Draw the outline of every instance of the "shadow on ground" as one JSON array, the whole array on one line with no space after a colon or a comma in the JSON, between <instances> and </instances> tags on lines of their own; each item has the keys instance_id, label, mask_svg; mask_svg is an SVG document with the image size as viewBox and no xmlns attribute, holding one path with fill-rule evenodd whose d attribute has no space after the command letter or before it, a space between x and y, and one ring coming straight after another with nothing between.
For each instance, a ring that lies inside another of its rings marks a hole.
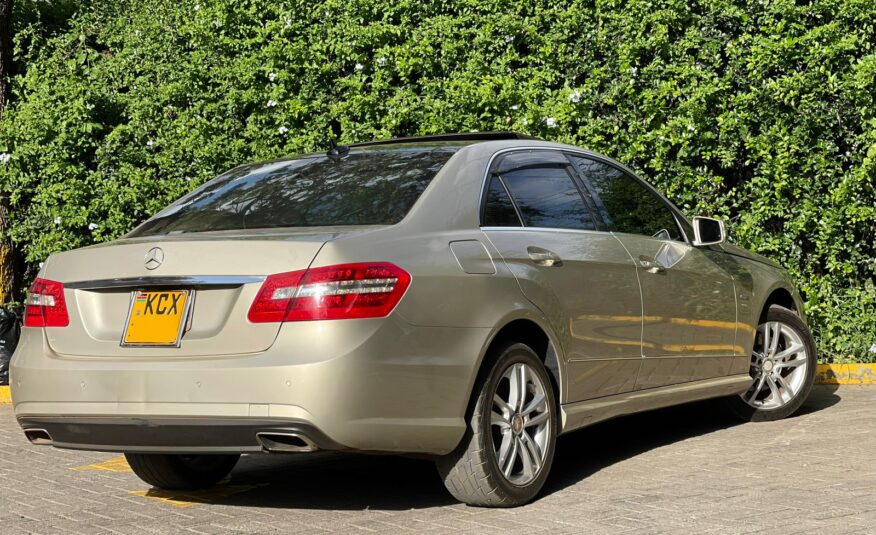
<instances>
[{"instance_id":1,"label":"shadow on ground","mask_svg":"<svg viewBox=\"0 0 876 535\"><path fill-rule=\"evenodd\" d=\"M404 510L450 505L456 503L443 486L431 461L387 456L370 456L333 453L317 453L304 455L255 455L243 457L233 473L229 485L251 487L248 491L208 501L225 505L238 506L342 510L360 510L367 509ZM559 438L552 474L542 493L542 497L579 482L606 467L651 450L741 424L717 401L706 401L620 418L592 426ZM835 387L818 386L797 416L818 411L840 402Z\"/></svg>"}]
</instances>

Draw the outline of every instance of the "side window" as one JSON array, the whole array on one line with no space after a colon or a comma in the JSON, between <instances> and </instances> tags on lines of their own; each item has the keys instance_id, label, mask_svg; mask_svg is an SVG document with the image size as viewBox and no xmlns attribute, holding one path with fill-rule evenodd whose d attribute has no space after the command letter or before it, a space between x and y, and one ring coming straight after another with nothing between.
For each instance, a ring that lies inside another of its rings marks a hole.
<instances>
[{"instance_id":1,"label":"side window","mask_svg":"<svg viewBox=\"0 0 876 535\"><path fill-rule=\"evenodd\" d=\"M569 155L578 168L603 218L611 229L619 232L644 235L657 238L684 241L673 214L665 202L631 176L610 165L583 157Z\"/></svg>"},{"instance_id":2,"label":"side window","mask_svg":"<svg viewBox=\"0 0 876 535\"><path fill-rule=\"evenodd\" d=\"M506 171L500 171L501 177L511 194L523 219L524 225L531 227L560 228L586 230L596 230L595 222L571 176L564 165L549 162L539 163L531 160L524 166L513 168Z\"/></svg>"},{"instance_id":3,"label":"side window","mask_svg":"<svg viewBox=\"0 0 876 535\"><path fill-rule=\"evenodd\" d=\"M493 175L490 179L490 183L487 192L485 203L483 225L490 227L520 227L522 225L512 202L505 188L497 175Z\"/></svg>"}]
</instances>

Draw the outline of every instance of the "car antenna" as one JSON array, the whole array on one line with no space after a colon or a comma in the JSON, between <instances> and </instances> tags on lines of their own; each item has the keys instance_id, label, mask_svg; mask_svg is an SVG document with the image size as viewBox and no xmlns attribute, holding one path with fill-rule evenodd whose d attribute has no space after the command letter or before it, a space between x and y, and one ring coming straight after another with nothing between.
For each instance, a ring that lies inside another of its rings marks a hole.
<instances>
[{"instance_id":1,"label":"car antenna","mask_svg":"<svg viewBox=\"0 0 876 535\"><path fill-rule=\"evenodd\" d=\"M328 157L342 157L349 153L350 147L346 145L338 145L337 140L340 139L342 130L340 122L335 119L332 119L329 124L332 131L332 136L329 141L330 148L327 152Z\"/></svg>"}]
</instances>

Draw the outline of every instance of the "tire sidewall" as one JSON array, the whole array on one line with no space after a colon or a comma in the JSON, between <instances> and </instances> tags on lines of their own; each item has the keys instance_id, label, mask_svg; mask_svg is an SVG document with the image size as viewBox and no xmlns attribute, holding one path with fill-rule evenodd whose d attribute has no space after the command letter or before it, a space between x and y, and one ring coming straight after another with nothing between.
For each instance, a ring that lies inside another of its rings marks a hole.
<instances>
[{"instance_id":1,"label":"tire sidewall","mask_svg":"<svg viewBox=\"0 0 876 535\"><path fill-rule=\"evenodd\" d=\"M534 498L542 488L550 472L555 450L558 427L558 410L552 383L544 364L529 347L524 344L517 343L508 346L502 351L484 385L479 400L482 405L478 432L483 438L484 453L489 467L489 472L493 477L493 483L517 503L525 503ZM492 409L492 400L498 384L506 370L515 363L525 363L536 373L543 384L550 409L550 425L545 458L538 476L531 482L522 486L514 485L505 478L498 464L495 453L495 444L493 444L490 416Z\"/></svg>"}]
</instances>

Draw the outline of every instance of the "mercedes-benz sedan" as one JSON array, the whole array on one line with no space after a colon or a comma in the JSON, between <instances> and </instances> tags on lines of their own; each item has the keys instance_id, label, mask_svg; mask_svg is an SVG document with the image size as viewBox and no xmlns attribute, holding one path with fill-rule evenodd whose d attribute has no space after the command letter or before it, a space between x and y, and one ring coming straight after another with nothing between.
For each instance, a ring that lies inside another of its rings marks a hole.
<instances>
[{"instance_id":1,"label":"mercedes-benz sedan","mask_svg":"<svg viewBox=\"0 0 876 535\"><path fill-rule=\"evenodd\" d=\"M815 372L815 351L798 296L787 274L770 261L727 242L723 222L708 218L688 219L652 187L616 161L583 149L507 134L471 134L375 142L232 169L174 203L119 240L50 256L30 289L21 342L12 360L12 392L17 419L31 442L64 448L122 452L141 479L159 488L196 488L216 484L229 474L241 454L335 450L431 455L449 491L462 502L485 506L514 506L534 499L549 474L557 436L611 417L706 398L725 397L735 413L749 420L772 420L793 414L807 397Z\"/></svg>"}]
</instances>

